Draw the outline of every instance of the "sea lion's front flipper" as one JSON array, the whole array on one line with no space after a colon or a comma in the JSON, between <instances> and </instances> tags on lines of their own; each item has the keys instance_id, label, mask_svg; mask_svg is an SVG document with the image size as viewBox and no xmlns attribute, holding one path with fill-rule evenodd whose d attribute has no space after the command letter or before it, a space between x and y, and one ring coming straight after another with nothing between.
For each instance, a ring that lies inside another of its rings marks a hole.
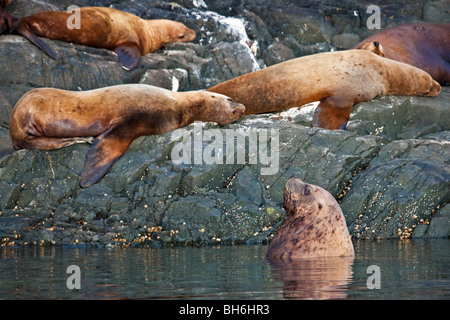
<instances>
[{"instance_id":1,"label":"sea lion's front flipper","mask_svg":"<svg viewBox=\"0 0 450 320\"><path fill-rule=\"evenodd\" d=\"M87 159L81 175L80 187L88 187L95 183L106 174L109 169L118 159L121 156L125 153L132 141L126 138L119 126L114 128L110 129L97 137L89 150L87 154Z\"/></svg>"},{"instance_id":2,"label":"sea lion's front flipper","mask_svg":"<svg viewBox=\"0 0 450 320\"><path fill-rule=\"evenodd\" d=\"M349 102L344 99L340 99L336 97L328 97L321 100L314 113L312 124L313 124L313 127L319 127L332 130L339 129L345 129L350 115L350 111L353 103Z\"/></svg>"},{"instance_id":3,"label":"sea lion's front flipper","mask_svg":"<svg viewBox=\"0 0 450 320\"><path fill-rule=\"evenodd\" d=\"M137 44L131 44L127 43L129 44L123 44L114 49L114 51L118 56L119 60L121 63L123 68L128 71L133 69L137 66L140 61L141 55L139 48Z\"/></svg>"},{"instance_id":4,"label":"sea lion's front flipper","mask_svg":"<svg viewBox=\"0 0 450 320\"><path fill-rule=\"evenodd\" d=\"M30 31L27 26L23 23L19 21L16 28L15 29L18 33L27 39L32 43L35 45L51 58L56 59L57 58L57 54L42 40Z\"/></svg>"}]
</instances>

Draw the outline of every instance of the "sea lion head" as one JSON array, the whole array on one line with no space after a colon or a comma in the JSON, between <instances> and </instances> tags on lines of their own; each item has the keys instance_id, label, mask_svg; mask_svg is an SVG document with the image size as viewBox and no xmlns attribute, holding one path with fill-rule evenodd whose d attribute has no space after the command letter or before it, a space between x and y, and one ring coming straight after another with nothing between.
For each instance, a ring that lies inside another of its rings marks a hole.
<instances>
[{"instance_id":1,"label":"sea lion head","mask_svg":"<svg viewBox=\"0 0 450 320\"><path fill-rule=\"evenodd\" d=\"M153 20L153 23L157 21L158 25L161 27L159 32L163 32L161 42L162 40L165 44L179 42L189 42L195 39L196 35L195 31L187 27L182 23L170 20L160 19L162 20Z\"/></svg>"},{"instance_id":2,"label":"sea lion head","mask_svg":"<svg viewBox=\"0 0 450 320\"><path fill-rule=\"evenodd\" d=\"M440 84L436 81L425 71L416 67L412 67L412 69L405 71L402 77L413 78L416 80L413 82L409 82L408 94L412 95L421 96L432 97L436 96L440 93L441 89Z\"/></svg>"},{"instance_id":3,"label":"sea lion head","mask_svg":"<svg viewBox=\"0 0 450 320\"><path fill-rule=\"evenodd\" d=\"M441 88L440 84L436 81L432 79L432 77L428 74L426 73L418 79L417 84L416 94L418 95L432 97L436 96L440 93L441 89Z\"/></svg>"},{"instance_id":4,"label":"sea lion head","mask_svg":"<svg viewBox=\"0 0 450 320\"><path fill-rule=\"evenodd\" d=\"M364 43L357 49L365 50L369 51L383 57L385 56L383 46L377 41L370 41L365 43Z\"/></svg>"},{"instance_id":5,"label":"sea lion head","mask_svg":"<svg viewBox=\"0 0 450 320\"><path fill-rule=\"evenodd\" d=\"M326 191L318 186L306 183L294 177L291 177L286 184L283 191L284 199L283 206L288 215L298 216L310 214L323 209L326 210L330 207L335 206L335 199Z\"/></svg>"},{"instance_id":6,"label":"sea lion head","mask_svg":"<svg viewBox=\"0 0 450 320\"><path fill-rule=\"evenodd\" d=\"M287 214L280 228L271 243L266 256L272 259L290 261L297 259L316 257L335 256L350 256L354 255L354 251L342 211L339 205L332 195L324 189L318 186L306 183L292 176L287 182L283 191L284 195L284 201L283 206Z\"/></svg>"},{"instance_id":7,"label":"sea lion head","mask_svg":"<svg viewBox=\"0 0 450 320\"><path fill-rule=\"evenodd\" d=\"M206 107L203 117L203 121L215 122L222 126L233 122L239 119L243 116L245 109L244 105L236 102L227 96L211 92L204 91L205 99L204 103Z\"/></svg>"}]
</instances>

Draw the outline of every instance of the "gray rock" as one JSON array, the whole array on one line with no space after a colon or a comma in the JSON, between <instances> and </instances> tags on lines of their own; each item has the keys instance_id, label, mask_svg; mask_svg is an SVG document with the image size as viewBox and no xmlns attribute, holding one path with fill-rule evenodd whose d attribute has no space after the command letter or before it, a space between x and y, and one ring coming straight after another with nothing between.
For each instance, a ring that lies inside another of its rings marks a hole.
<instances>
[{"instance_id":1,"label":"gray rock","mask_svg":"<svg viewBox=\"0 0 450 320\"><path fill-rule=\"evenodd\" d=\"M263 56L264 58L265 63L269 66L275 64L295 58L294 52L283 44L279 42L277 42L268 47Z\"/></svg>"},{"instance_id":2,"label":"gray rock","mask_svg":"<svg viewBox=\"0 0 450 320\"><path fill-rule=\"evenodd\" d=\"M354 34L343 33L345 34L340 34L333 37L332 40L333 44L335 45L337 49L344 50L351 49L352 47L360 42L360 39L358 35Z\"/></svg>"},{"instance_id":3,"label":"gray rock","mask_svg":"<svg viewBox=\"0 0 450 320\"><path fill-rule=\"evenodd\" d=\"M431 23L444 23L450 21L450 3L447 1L429 1L424 4L424 8L423 17L424 21Z\"/></svg>"},{"instance_id":4,"label":"gray rock","mask_svg":"<svg viewBox=\"0 0 450 320\"><path fill-rule=\"evenodd\" d=\"M400 236L409 237L420 219L430 220L436 208L448 202L450 183L449 156L450 146L447 142L432 140L397 140L383 147L377 156L371 160L366 169L353 178L346 194L341 203L341 207L346 216L351 234L358 238L396 238Z\"/></svg>"},{"instance_id":5,"label":"gray rock","mask_svg":"<svg viewBox=\"0 0 450 320\"><path fill-rule=\"evenodd\" d=\"M447 204L443 208L439 208L432 218L429 226L424 236L428 238L450 238L450 208Z\"/></svg>"},{"instance_id":6,"label":"gray rock","mask_svg":"<svg viewBox=\"0 0 450 320\"><path fill-rule=\"evenodd\" d=\"M450 127L450 118L446 116L449 107L450 95L450 91L447 87L443 87L440 94L435 98L419 97L408 97L400 99L394 96L385 96L375 99L369 103L361 103L353 107L351 116L347 129L360 134L371 134L385 137L390 140L403 139L416 139L432 133L447 131Z\"/></svg>"},{"instance_id":7,"label":"gray rock","mask_svg":"<svg viewBox=\"0 0 450 320\"><path fill-rule=\"evenodd\" d=\"M292 1L205 1L207 8L197 6L190 0L171 2L160 1L64 0L55 5L47 1L17 0L10 7L12 13L19 15L56 8L61 10L72 4L111 6L149 18L165 18L179 20L197 31L198 37L193 43L169 45L155 53L143 57L138 67L131 72L124 71L111 51L70 44L59 41L44 40L58 53L58 60L52 60L27 41L16 35L1 35L0 40L0 244L35 244L73 246L159 246L185 244L262 243L271 239L284 217L282 189L291 175L327 189L339 200L352 235L356 239L415 237L422 238L449 237L448 215L450 116L450 91L447 87L435 98L407 97L382 97L354 106L347 130L330 131L311 127L311 113L292 110L279 114L246 116L236 123L223 127L212 124L203 124L201 130L218 129L224 139L216 150L210 140L203 139L199 146L204 161L212 149L224 156L223 163L173 163L172 152L182 139L172 139L172 132L137 139L98 184L80 190L79 181L89 145L77 145L54 151L24 150L13 152L8 131L11 109L24 93L34 88L47 86L72 90L86 90L123 83L146 83L174 90L202 90L209 86L252 71L299 56L348 47L355 41L376 31L368 31L364 23L367 16L365 5L355 0L348 0L332 5L327 0L298 2ZM380 1L383 27L414 21L439 21L445 12L446 1L430 1L411 3L402 0L395 3ZM238 147L226 143L226 129L248 136L245 144ZM250 145L250 135L260 138L267 133L268 145ZM278 140L278 157L267 163L262 155L274 152ZM184 136L193 138L195 124L185 128ZM233 160L228 164L225 157L227 150L232 150Z\"/></svg>"}]
</instances>

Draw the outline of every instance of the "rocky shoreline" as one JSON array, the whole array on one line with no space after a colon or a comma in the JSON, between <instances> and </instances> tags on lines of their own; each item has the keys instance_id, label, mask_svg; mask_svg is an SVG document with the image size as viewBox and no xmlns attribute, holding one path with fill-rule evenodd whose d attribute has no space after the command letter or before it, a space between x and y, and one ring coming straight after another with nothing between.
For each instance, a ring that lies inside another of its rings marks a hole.
<instances>
[{"instance_id":1,"label":"rocky shoreline","mask_svg":"<svg viewBox=\"0 0 450 320\"><path fill-rule=\"evenodd\" d=\"M25 150L13 152L8 133L9 117L14 105L25 92L34 88L47 86L73 90L84 90L124 83L146 83L180 91L199 90L220 82L294 57L325 51L347 49L371 32L364 25L366 3L349 0L341 2L337 8L328 1L260 1L143 1L71 0L55 5L49 2L17 0L7 9L18 16L50 9L64 10L70 4L110 6L136 14L144 18L166 18L180 21L199 33L194 43L171 45L145 57L134 71L128 72L121 69L116 57L111 51L80 46L57 41L44 40L58 53L58 59L53 61L21 37L10 35L0 37L0 206L0 245L45 245L98 247L127 246L204 245L242 243L262 243L270 241L285 215L282 205L282 192L285 182L292 175L325 188L339 200L353 239L444 238L450 237L450 88L446 86L436 98L388 96L354 106L348 129L333 131L311 128L311 108L294 109L278 114L247 116L234 124L221 128L213 124L202 124L201 129L238 130L260 134L274 129L278 131L279 152L278 171L272 175L261 175L262 163L210 164L175 164L170 157L179 140L170 133L138 139L99 183L85 189L79 188L79 178L89 145L79 145L53 151ZM402 1L373 1L381 6L383 27L415 21L437 22L450 21L447 1L419 1L402 6ZM186 128L182 134L192 136L197 123ZM203 141L202 150L211 142Z\"/></svg>"}]
</instances>

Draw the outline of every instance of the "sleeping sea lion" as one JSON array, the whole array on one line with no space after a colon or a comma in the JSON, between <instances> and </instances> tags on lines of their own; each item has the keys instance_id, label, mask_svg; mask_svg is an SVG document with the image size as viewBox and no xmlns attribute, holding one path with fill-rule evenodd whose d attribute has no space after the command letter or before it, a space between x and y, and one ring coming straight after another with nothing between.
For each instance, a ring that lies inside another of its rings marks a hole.
<instances>
[{"instance_id":1,"label":"sleeping sea lion","mask_svg":"<svg viewBox=\"0 0 450 320\"><path fill-rule=\"evenodd\" d=\"M421 69L428 73L438 82L442 85L450 85L450 23L440 24L431 24L417 23L415 24L403 25L394 27L380 32L366 39L354 46L354 49L361 49L368 50L384 57L409 64Z\"/></svg>"},{"instance_id":2,"label":"sleeping sea lion","mask_svg":"<svg viewBox=\"0 0 450 320\"><path fill-rule=\"evenodd\" d=\"M351 107L358 102L367 101L381 95L411 95L436 96L440 91L440 85L435 81L424 71L407 64L383 58L364 50L350 50L344 51L320 53L291 60L262 69L216 85L206 90L227 95L237 102L244 104L246 108L245 114L252 114L273 112L301 106L316 101L320 101L313 118L313 126L329 129L344 129L350 116Z\"/></svg>"},{"instance_id":3,"label":"sleeping sea lion","mask_svg":"<svg viewBox=\"0 0 450 320\"><path fill-rule=\"evenodd\" d=\"M120 156L125 153L131 143L140 136L159 134L185 126L195 121L212 121L224 126L242 117L245 107L222 95L203 91L175 92L145 84L130 84L108 87L87 91L71 91L49 88L34 89L23 96L14 107L10 120L10 134L14 149L30 149L53 150L77 143L94 142L88 152L84 169L81 175L81 187L87 187L97 182Z\"/></svg>"},{"instance_id":4,"label":"sleeping sea lion","mask_svg":"<svg viewBox=\"0 0 450 320\"><path fill-rule=\"evenodd\" d=\"M117 54L124 69L130 70L136 67L140 60L140 56L156 51L166 44L176 42L186 42L194 40L196 35L194 31L188 28L182 23L164 19L144 20L130 13L111 8L101 7L81 7L80 12L80 28L69 29L68 22L72 13L64 11L57 11L43 12L20 18L15 27L15 31L25 37L51 57L55 58L56 54L47 44L37 37L44 37L88 46L113 50Z\"/></svg>"}]
</instances>

